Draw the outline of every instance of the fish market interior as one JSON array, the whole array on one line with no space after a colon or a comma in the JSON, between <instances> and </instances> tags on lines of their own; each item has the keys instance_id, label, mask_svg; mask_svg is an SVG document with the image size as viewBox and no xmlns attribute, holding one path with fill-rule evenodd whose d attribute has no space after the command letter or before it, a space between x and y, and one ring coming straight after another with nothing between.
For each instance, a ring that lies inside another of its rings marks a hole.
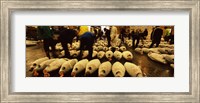
<instances>
[{"instance_id":1,"label":"fish market interior","mask_svg":"<svg viewBox=\"0 0 200 103\"><path fill-rule=\"evenodd\" d=\"M82 25L78 26L26 26L26 77L174 77L174 26L163 26L158 25L148 26L117 26L113 25L105 26L93 26Z\"/></svg>"}]
</instances>

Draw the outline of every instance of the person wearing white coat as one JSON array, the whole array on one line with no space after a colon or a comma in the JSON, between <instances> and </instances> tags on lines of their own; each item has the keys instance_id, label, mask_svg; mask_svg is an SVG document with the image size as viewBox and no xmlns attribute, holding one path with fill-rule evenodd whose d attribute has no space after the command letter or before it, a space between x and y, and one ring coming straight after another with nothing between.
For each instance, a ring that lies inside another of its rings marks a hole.
<instances>
[{"instance_id":1,"label":"person wearing white coat","mask_svg":"<svg viewBox=\"0 0 200 103\"><path fill-rule=\"evenodd\" d=\"M115 45L119 35L118 36L118 31L116 26L112 26L111 29L110 35L111 39L111 46L114 47L115 47Z\"/></svg>"}]
</instances>

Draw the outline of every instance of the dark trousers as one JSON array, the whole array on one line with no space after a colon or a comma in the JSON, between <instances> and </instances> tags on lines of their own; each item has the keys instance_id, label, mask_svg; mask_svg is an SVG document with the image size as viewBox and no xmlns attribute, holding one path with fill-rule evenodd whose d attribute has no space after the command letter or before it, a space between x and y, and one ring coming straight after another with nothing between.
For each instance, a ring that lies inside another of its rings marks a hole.
<instances>
[{"instance_id":1,"label":"dark trousers","mask_svg":"<svg viewBox=\"0 0 200 103\"><path fill-rule=\"evenodd\" d=\"M124 42L124 35L126 34L122 34L121 33L120 38L122 42L123 44Z\"/></svg>"},{"instance_id":2,"label":"dark trousers","mask_svg":"<svg viewBox=\"0 0 200 103\"><path fill-rule=\"evenodd\" d=\"M157 48L158 47L160 43L160 41L158 41L152 40L152 42L149 48L152 48L155 43Z\"/></svg>"},{"instance_id":3,"label":"dark trousers","mask_svg":"<svg viewBox=\"0 0 200 103\"><path fill-rule=\"evenodd\" d=\"M135 48L138 46L140 38L138 35L134 35L132 36L132 47ZM136 41L136 45L135 45L135 41ZM137 41L136 40L137 40Z\"/></svg>"},{"instance_id":4,"label":"dark trousers","mask_svg":"<svg viewBox=\"0 0 200 103\"><path fill-rule=\"evenodd\" d=\"M170 44L174 44L174 35L170 35Z\"/></svg>"},{"instance_id":5,"label":"dark trousers","mask_svg":"<svg viewBox=\"0 0 200 103\"><path fill-rule=\"evenodd\" d=\"M95 38L101 40L102 40L102 38L103 34L97 34L99 35Z\"/></svg>"},{"instance_id":6,"label":"dark trousers","mask_svg":"<svg viewBox=\"0 0 200 103\"><path fill-rule=\"evenodd\" d=\"M110 36L107 36L108 46L109 48L111 46L110 42L111 40Z\"/></svg>"},{"instance_id":7,"label":"dark trousers","mask_svg":"<svg viewBox=\"0 0 200 103\"><path fill-rule=\"evenodd\" d=\"M70 52L69 54L68 44L67 46L68 42L64 41L61 41L61 46L62 44L63 49L65 52L64 58L65 57L66 58L70 58Z\"/></svg>"},{"instance_id":8,"label":"dark trousers","mask_svg":"<svg viewBox=\"0 0 200 103\"><path fill-rule=\"evenodd\" d=\"M55 51L55 41L51 38L44 38L46 39L42 39L44 40L43 43L44 51L45 49L46 56L50 58L50 53L49 55L50 51L49 48L50 46L54 57L56 56Z\"/></svg>"},{"instance_id":9,"label":"dark trousers","mask_svg":"<svg viewBox=\"0 0 200 103\"><path fill-rule=\"evenodd\" d=\"M87 58L90 60L92 59L93 47L94 42L94 38L81 38L80 41L80 53L78 59L81 60L82 58L83 53L82 55L83 50L88 50L89 52L89 54Z\"/></svg>"}]
</instances>

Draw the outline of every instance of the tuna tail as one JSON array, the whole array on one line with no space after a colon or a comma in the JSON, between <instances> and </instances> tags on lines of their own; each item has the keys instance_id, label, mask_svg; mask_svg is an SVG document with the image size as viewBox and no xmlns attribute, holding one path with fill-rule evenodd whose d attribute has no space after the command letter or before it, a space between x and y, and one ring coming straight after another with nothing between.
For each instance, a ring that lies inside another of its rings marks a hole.
<instances>
[{"instance_id":1,"label":"tuna tail","mask_svg":"<svg viewBox=\"0 0 200 103\"><path fill-rule=\"evenodd\" d=\"M60 71L59 73L60 77L64 77L64 72Z\"/></svg>"},{"instance_id":2,"label":"tuna tail","mask_svg":"<svg viewBox=\"0 0 200 103\"><path fill-rule=\"evenodd\" d=\"M76 77L76 73L74 72L72 72L71 75L72 77Z\"/></svg>"},{"instance_id":3,"label":"tuna tail","mask_svg":"<svg viewBox=\"0 0 200 103\"><path fill-rule=\"evenodd\" d=\"M50 77L50 74L49 73L45 73L44 76L45 77Z\"/></svg>"},{"instance_id":4,"label":"tuna tail","mask_svg":"<svg viewBox=\"0 0 200 103\"><path fill-rule=\"evenodd\" d=\"M108 60L111 61L112 61L112 57L109 57Z\"/></svg>"},{"instance_id":5,"label":"tuna tail","mask_svg":"<svg viewBox=\"0 0 200 103\"><path fill-rule=\"evenodd\" d=\"M44 69L43 71L44 77L50 77L50 75L47 70Z\"/></svg>"},{"instance_id":6,"label":"tuna tail","mask_svg":"<svg viewBox=\"0 0 200 103\"><path fill-rule=\"evenodd\" d=\"M106 77L102 74L99 74L99 77Z\"/></svg>"},{"instance_id":7,"label":"tuna tail","mask_svg":"<svg viewBox=\"0 0 200 103\"><path fill-rule=\"evenodd\" d=\"M85 76L89 76L90 74L90 72L87 72L83 75Z\"/></svg>"},{"instance_id":8,"label":"tuna tail","mask_svg":"<svg viewBox=\"0 0 200 103\"><path fill-rule=\"evenodd\" d=\"M33 74L33 76L37 77L39 74L36 69L35 71L34 69Z\"/></svg>"}]
</instances>

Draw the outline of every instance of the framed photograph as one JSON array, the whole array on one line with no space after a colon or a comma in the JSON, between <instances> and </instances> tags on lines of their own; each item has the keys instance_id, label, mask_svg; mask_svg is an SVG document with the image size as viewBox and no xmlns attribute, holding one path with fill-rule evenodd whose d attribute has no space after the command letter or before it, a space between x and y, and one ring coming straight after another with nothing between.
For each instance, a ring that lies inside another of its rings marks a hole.
<instances>
[{"instance_id":1,"label":"framed photograph","mask_svg":"<svg viewBox=\"0 0 200 103\"><path fill-rule=\"evenodd\" d=\"M2 103L15 102L35 102L39 103L46 102L116 102L120 103L133 102L192 102L196 103L200 102L199 77L199 29L200 25L199 8L200 10L199 0L191 1L180 0L170 1L162 0L157 1L151 0L133 1L135 0L116 1L112 0L106 1L95 0L91 1L86 0L82 1L78 0L74 1L62 0L56 1L52 0L48 1L26 0L28 1L17 0L9 1L1 0L1 50L0 87L0 99Z\"/></svg>"}]
</instances>

